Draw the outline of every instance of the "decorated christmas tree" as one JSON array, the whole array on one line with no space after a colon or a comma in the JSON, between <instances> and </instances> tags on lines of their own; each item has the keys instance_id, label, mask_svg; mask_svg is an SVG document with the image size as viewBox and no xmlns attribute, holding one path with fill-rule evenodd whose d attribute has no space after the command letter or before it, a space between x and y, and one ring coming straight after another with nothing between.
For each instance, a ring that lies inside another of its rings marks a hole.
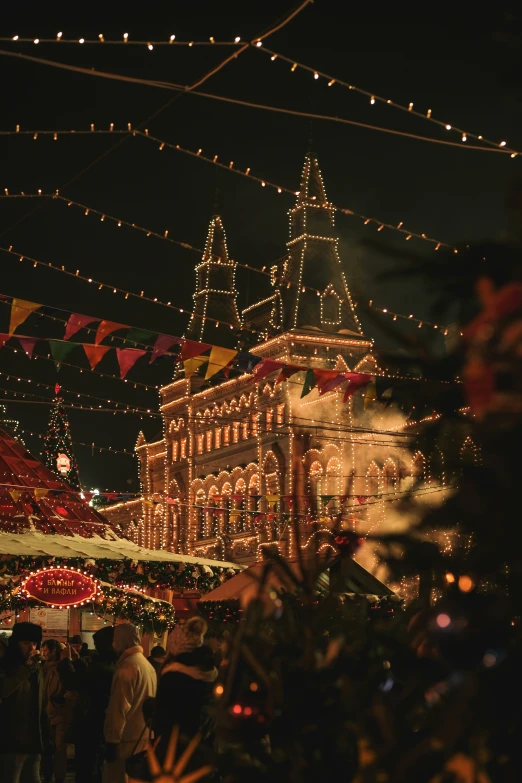
<instances>
[{"instance_id":1,"label":"decorated christmas tree","mask_svg":"<svg viewBox=\"0 0 522 783\"><path fill-rule=\"evenodd\" d=\"M46 466L50 469L61 479L67 483L75 490L81 490L77 463L73 447L69 422L60 393L60 386L56 385L55 389L56 395L50 417L48 431L44 439L43 455Z\"/></svg>"}]
</instances>

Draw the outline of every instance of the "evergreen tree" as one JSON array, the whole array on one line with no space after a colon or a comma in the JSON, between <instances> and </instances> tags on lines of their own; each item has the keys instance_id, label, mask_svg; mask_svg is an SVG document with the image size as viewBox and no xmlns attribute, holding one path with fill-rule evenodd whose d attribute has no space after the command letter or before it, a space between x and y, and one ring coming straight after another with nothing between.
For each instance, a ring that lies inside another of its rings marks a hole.
<instances>
[{"instance_id":1,"label":"evergreen tree","mask_svg":"<svg viewBox=\"0 0 522 783\"><path fill-rule=\"evenodd\" d=\"M45 465L75 490L81 490L77 463L73 447L68 418L64 406L63 400L59 394L61 388L57 385L55 390L57 395L51 412L47 434L44 439L44 447L43 454Z\"/></svg>"}]
</instances>

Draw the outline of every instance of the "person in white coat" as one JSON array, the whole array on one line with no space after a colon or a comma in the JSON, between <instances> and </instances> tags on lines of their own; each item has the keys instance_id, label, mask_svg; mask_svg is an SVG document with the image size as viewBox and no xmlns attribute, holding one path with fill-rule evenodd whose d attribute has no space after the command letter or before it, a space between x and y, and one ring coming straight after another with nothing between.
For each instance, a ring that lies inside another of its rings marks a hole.
<instances>
[{"instance_id":1,"label":"person in white coat","mask_svg":"<svg viewBox=\"0 0 522 783\"><path fill-rule=\"evenodd\" d=\"M128 622L115 626L113 646L119 657L112 682L111 692L104 725L104 732L107 748L103 776L104 783L125 783L126 777L125 770L126 760L131 756L144 750L149 742L149 730L143 714L143 705L146 700L156 695L157 679L156 672L143 653L137 628Z\"/></svg>"}]
</instances>

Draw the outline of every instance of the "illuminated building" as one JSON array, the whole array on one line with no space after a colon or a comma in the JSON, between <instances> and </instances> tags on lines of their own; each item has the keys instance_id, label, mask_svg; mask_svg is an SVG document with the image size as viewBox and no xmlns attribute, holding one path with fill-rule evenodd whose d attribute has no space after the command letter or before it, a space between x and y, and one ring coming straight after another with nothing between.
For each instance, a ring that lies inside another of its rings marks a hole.
<instances>
[{"instance_id":1,"label":"illuminated building","mask_svg":"<svg viewBox=\"0 0 522 783\"><path fill-rule=\"evenodd\" d=\"M127 534L142 546L246 563L261 557L263 545L276 543L282 552L295 555L296 543L292 519L298 519L302 547L309 543L314 521L319 523L319 547L330 548L332 519L342 507L348 523L372 527L383 521L391 498L411 483L411 477L428 475L423 455L412 456L399 436L403 423L391 431L381 404L365 407L361 392L344 402L341 387L319 397L316 389L300 400L303 371L286 381L277 384L275 374L259 382L247 373L210 385L201 375L179 376L160 390L164 429L162 437L150 443L140 434L136 446L140 467L143 497L103 509L109 520L126 526ZM240 328L259 339L249 350L254 354L310 368L380 373L372 352L372 341L364 337L344 274L335 233L334 208L328 201L315 155L306 155L297 202L289 212L290 233L285 260L272 268L270 292L238 315L236 305L235 264L229 257L224 230L219 216L212 219L204 255L196 270L197 278L194 311L186 336L194 340L218 343L214 319L232 326L228 345L233 346ZM349 278L349 258L343 261Z\"/></svg>"}]
</instances>

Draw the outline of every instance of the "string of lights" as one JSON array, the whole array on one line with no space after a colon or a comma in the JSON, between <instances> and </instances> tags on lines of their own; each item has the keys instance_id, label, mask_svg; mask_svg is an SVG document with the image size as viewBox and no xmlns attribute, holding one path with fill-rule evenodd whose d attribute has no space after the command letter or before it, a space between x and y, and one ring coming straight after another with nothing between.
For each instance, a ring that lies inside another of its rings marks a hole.
<instances>
[{"instance_id":1,"label":"string of lights","mask_svg":"<svg viewBox=\"0 0 522 783\"><path fill-rule=\"evenodd\" d=\"M167 46L184 46L188 47L215 46L241 47L241 39L238 35L232 41L223 41L217 40L211 35L208 40L178 40L175 34L171 34L164 40L148 40L132 39L126 31L120 39L106 39L103 33L98 34L98 38L90 38L80 37L70 38L64 37L63 31L59 31L54 38L37 36L33 37L24 37L16 34L9 37L0 37L0 42L10 42L18 44L55 44L102 45L146 46L150 52L156 47Z\"/></svg>"},{"instance_id":2,"label":"string of lights","mask_svg":"<svg viewBox=\"0 0 522 783\"><path fill-rule=\"evenodd\" d=\"M461 138L461 143L451 143L455 146L462 147L465 143L467 149L483 150L487 149L482 145L488 145L493 149L487 150L508 154L512 157L516 157L519 153L507 145L506 141L494 142L481 135L465 131L461 128L434 118L431 108L423 112L414 108L414 101L404 105L348 83L338 78L311 67L265 47L253 47L258 51L269 56L272 62L277 61L291 64L291 72L304 71L312 75L315 80L325 79L328 83L328 88L337 85L364 96L369 99L371 105L383 104L431 122L444 129L459 134ZM478 146L468 145L466 143L468 139L475 139L483 144ZM416 138L424 138L420 136Z\"/></svg>"},{"instance_id":3,"label":"string of lights","mask_svg":"<svg viewBox=\"0 0 522 783\"><path fill-rule=\"evenodd\" d=\"M148 390L159 390L159 385L151 385L136 381L131 381L126 378L121 378L118 376L107 373L103 373L96 369L87 368L64 361L60 361L60 365L61 365L73 368L77 370L81 373L86 372L90 372L102 377L108 378L130 384L135 388L139 387ZM34 359L50 361L55 365L55 360L49 356L38 355L34 357ZM8 349L16 353L20 352L18 349L7 344L4 345L2 350ZM25 355L24 351L21 352Z\"/></svg>"},{"instance_id":4,"label":"string of lights","mask_svg":"<svg viewBox=\"0 0 522 783\"><path fill-rule=\"evenodd\" d=\"M0 50L0 56L13 57L56 68L95 77L127 83L131 83L178 92L188 93L213 100L254 109L293 116L337 123L383 132L392 135L414 139L447 146L457 146L462 149L462 145L435 138L418 135L393 129L361 122L342 117L322 114L263 104L213 93L208 93L194 89L211 75L237 56L249 45L245 45L244 49L239 50L206 75L203 79L191 86L183 85L171 82L150 80L116 73L81 67L15 52ZM468 145L467 149L473 149L485 152L491 152L493 148ZM506 150L513 157L517 156L519 152ZM262 45L261 41L257 41L254 45L258 48ZM503 152L503 148L498 151Z\"/></svg>"},{"instance_id":5,"label":"string of lights","mask_svg":"<svg viewBox=\"0 0 522 783\"><path fill-rule=\"evenodd\" d=\"M150 409L130 408L108 408L104 407L100 404L96 405L87 405L79 403L68 402L65 407L71 408L79 410L102 411L116 413L132 413L140 415L143 419L144 414L150 417L157 417L162 414L152 412ZM30 392L17 391L9 388L0 387L0 391L4 396L13 395L11 402L20 402L29 398L34 398L30 401L40 402L43 404L53 405L52 401L47 397ZM67 390L60 389L60 393ZM50 385L48 388L52 388Z\"/></svg>"},{"instance_id":6,"label":"string of lights","mask_svg":"<svg viewBox=\"0 0 522 783\"><path fill-rule=\"evenodd\" d=\"M45 194L41 192L34 194L11 194L7 192L0 198L52 198L84 210L84 216L92 215L99 216L102 222L106 220L115 224L119 227L123 226L139 231L147 236L152 236L200 254L205 254L203 250L187 243L169 237L167 229L162 234L100 211L95 208L71 200L56 194ZM320 290L305 284L296 284L274 274L265 266L261 269L241 262L234 262L237 266L267 277L283 285L298 287L303 291L311 291L318 296L322 294ZM411 314L407 316L387 309L376 307L371 299L367 306L396 319L398 318L416 323L420 328L424 325L429 326L448 334L448 327L418 318ZM138 295L112 285L81 276L78 269L76 274L66 270L64 266L58 267L48 262L39 262L35 259L25 256L28 260L32 260L34 264L48 267L96 284L102 288L113 289L113 293L121 293L136 296ZM140 298L172 308L182 313L198 318L204 317L183 308L178 308L170 302L165 303L160 301L156 298L146 297L140 293ZM205 320L233 328L232 324L205 316ZM286 254L271 262L268 266L275 265L286 258ZM16 255L12 245L7 248L0 248L6 252L11 252ZM437 249L445 243L438 243ZM215 257L210 252L210 258ZM395 230L402 231L401 227ZM24 256L19 259L24 261ZM413 234L407 234L411 238Z\"/></svg>"},{"instance_id":7,"label":"string of lights","mask_svg":"<svg viewBox=\"0 0 522 783\"><path fill-rule=\"evenodd\" d=\"M135 452L134 449L130 450L123 449L115 449L111 447L103 447L99 446L94 443L89 443L78 441L71 441L76 446L87 447L93 451L102 452L110 452L114 454L124 454L128 456L135 456ZM46 435L38 432L21 429L18 431L25 436L30 436L45 439ZM14 488L19 488L21 485L9 484L0 484L0 486L10 486ZM24 489L29 491L33 488L22 484ZM67 408L71 406L63 406Z\"/></svg>"}]
</instances>

